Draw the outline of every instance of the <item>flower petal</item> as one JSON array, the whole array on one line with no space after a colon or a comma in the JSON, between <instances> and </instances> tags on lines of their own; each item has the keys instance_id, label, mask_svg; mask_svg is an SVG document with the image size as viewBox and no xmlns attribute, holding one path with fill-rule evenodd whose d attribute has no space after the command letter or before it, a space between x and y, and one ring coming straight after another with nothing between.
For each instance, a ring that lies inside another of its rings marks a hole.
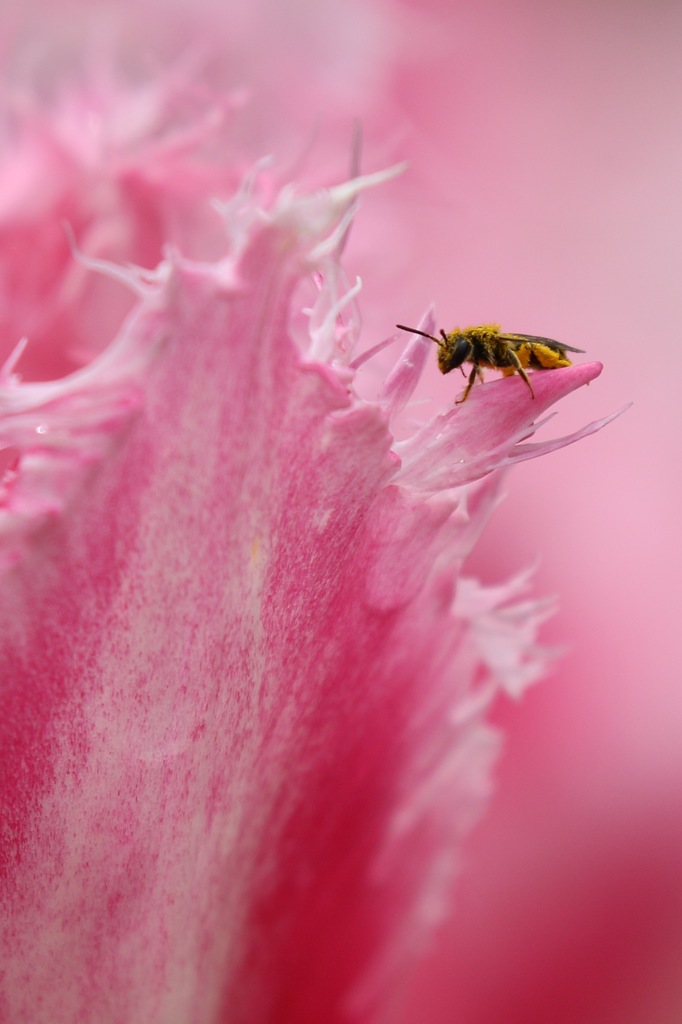
<instances>
[{"instance_id":1,"label":"flower petal","mask_svg":"<svg viewBox=\"0 0 682 1024\"><path fill-rule=\"evenodd\" d=\"M356 398L352 369L335 358L344 303L334 255L347 207L370 178L299 200L287 191L269 211L237 220L242 232L230 258L201 265L171 254L154 275L131 276L140 297L115 343L87 368L50 384L20 384L5 375L0 431L20 457L0 518L4 567L0 661L3 744L1 869L10 898L2 928L6 1012L11 1019L143 1022L318 1020L369 1019L403 979L405 964L442 910L459 838L483 805L497 740L483 718L500 682L515 692L544 659L532 644L540 617L536 605L516 606L513 590L485 605L475 587L457 581L457 568L496 500L495 477L456 492L432 493L490 473L532 429L530 416L598 372L596 365L543 375L534 409L513 381L478 389L467 404L433 421L395 453L386 409ZM312 342L328 361L314 361L291 340L292 295L311 269L324 278Z\"/></svg>"}]
</instances>

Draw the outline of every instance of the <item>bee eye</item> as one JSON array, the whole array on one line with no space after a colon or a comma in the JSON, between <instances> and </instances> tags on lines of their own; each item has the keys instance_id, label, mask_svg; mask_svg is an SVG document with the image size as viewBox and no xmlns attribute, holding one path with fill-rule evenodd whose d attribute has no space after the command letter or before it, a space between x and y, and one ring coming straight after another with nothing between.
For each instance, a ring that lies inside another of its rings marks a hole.
<instances>
[{"instance_id":1,"label":"bee eye","mask_svg":"<svg viewBox=\"0 0 682 1024\"><path fill-rule=\"evenodd\" d=\"M451 350L449 362L452 368L456 368L462 365L469 357L471 353L471 342L463 335L457 337Z\"/></svg>"}]
</instances>

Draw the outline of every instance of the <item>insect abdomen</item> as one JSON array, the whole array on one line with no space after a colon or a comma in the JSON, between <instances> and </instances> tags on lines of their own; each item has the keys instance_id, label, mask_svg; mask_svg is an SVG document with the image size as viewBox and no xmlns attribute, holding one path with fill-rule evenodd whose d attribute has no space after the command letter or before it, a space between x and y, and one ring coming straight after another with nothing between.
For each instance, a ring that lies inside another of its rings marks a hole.
<instances>
[{"instance_id":1,"label":"insect abdomen","mask_svg":"<svg viewBox=\"0 0 682 1024\"><path fill-rule=\"evenodd\" d=\"M538 343L525 343L518 346L516 354L523 368L529 367L543 369L563 367L571 365L564 352Z\"/></svg>"}]
</instances>

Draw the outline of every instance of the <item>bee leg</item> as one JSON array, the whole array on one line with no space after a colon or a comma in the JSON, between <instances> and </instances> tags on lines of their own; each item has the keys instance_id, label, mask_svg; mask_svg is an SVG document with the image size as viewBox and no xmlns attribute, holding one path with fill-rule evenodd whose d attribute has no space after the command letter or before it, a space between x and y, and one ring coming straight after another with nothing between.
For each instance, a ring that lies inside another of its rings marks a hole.
<instances>
[{"instance_id":1,"label":"bee leg","mask_svg":"<svg viewBox=\"0 0 682 1024\"><path fill-rule=\"evenodd\" d=\"M532 385L525 371L525 370L513 349L509 349L508 356L512 363L514 368L522 378L530 390L531 396L534 400L534 394Z\"/></svg>"},{"instance_id":2,"label":"bee leg","mask_svg":"<svg viewBox=\"0 0 682 1024\"><path fill-rule=\"evenodd\" d=\"M480 368L475 364L469 376L467 384L461 398L456 400L455 404L462 404L466 399L476 379L477 375L482 376Z\"/></svg>"}]
</instances>

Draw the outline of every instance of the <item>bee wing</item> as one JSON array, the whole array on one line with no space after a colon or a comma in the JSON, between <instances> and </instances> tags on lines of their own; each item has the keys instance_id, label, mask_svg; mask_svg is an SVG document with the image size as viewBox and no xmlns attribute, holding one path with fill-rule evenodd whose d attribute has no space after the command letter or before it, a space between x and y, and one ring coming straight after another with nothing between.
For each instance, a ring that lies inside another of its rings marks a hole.
<instances>
[{"instance_id":1,"label":"bee wing","mask_svg":"<svg viewBox=\"0 0 682 1024\"><path fill-rule=\"evenodd\" d=\"M559 352L567 351L579 353L584 353L584 351L549 338L524 334L517 334L505 333L498 336L501 339L514 343L518 345L523 343L540 344Z\"/></svg>"}]
</instances>

